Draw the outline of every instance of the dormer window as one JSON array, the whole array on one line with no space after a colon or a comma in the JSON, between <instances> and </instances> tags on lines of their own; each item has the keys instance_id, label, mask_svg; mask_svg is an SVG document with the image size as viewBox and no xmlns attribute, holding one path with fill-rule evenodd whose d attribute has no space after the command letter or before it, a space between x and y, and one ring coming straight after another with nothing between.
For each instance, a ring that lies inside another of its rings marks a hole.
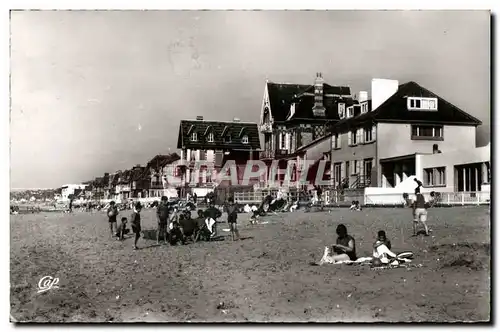
<instances>
[{"instance_id":1,"label":"dormer window","mask_svg":"<svg viewBox=\"0 0 500 332\"><path fill-rule=\"evenodd\" d=\"M191 138L190 138L192 142L194 142L198 141L198 136L196 132L194 132L191 134Z\"/></svg>"},{"instance_id":2,"label":"dormer window","mask_svg":"<svg viewBox=\"0 0 500 332\"><path fill-rule=\"evenodd\" d=\"M242 139L242 143L244 144L248 144L249 142L249 140L248 135L243 135Z\"/></svg>"},{"instance_id":3,"label":"dormer window","mask_svg":"<svg viewBox=\"0 0 500 332\"><path fill-rule=\"evenodd\" d=\"M345 104L343 103L339 103L338 106L338 111L339 117L340 119L344 119L345 117Z\"/></svg>"},{"instance_id":4,"label":"dormer window","mask_svg":"<svg viewBox=\"0 0 500 332\"><path fill-rule=\"evenodd\" d=\"M351 106L347 108L347 118L355 117L354 116L354 108L355 107Z\"/></svg>"},{"instance_id":5,"label":"dormer window","mask_svg":"<svg viewBox=\"0 0 500 332\"><path fill-rule=\"evenodd\" d=\"M228 134L224 136L224 143L231 143L232 141L231 136L232 135Z\"/></svg>"},{"instance_id":6,"label":"dormer window","mask_svg":"<svg viewBox=\"0 0 500 332\"><path fill-rule=\"evenodd\" d=\"M210 143L214 142L214 136L213 132L209 132L207 136L207 142L212 142Z\"/></svg>"},{"instance_id":7,"label":"dormer window","mask_svg":"<svg viewBox=\"0 0 500 332\"><path fill-rule=\"evenodd\" d=\"M414 111L412 110L431 111L437 111L437 98L409 97L408 98L408 103L407 101L408 110Z\"/></svg>"},{"instance_id":8,"label":"dormer window","mask_svg":"<svg viewBox=\"0 0 500 332\"><path fill-rule=\"evenodd\" d=\"M368 103L365 103L361 104L361 113L363 114L368 112Z\"/></svg>"}]
</instances>

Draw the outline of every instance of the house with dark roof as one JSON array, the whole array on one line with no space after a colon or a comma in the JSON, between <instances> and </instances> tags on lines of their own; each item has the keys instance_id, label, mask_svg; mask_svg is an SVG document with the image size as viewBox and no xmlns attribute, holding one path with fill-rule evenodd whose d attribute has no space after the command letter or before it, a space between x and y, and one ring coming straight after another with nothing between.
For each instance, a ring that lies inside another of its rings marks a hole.
<instances>
[{"instance_id":1,"label":"house with dark roof","mask_svg":"<svg viewBox=\"0 0 500 332\"><path fill-rule=\"evenodd\" d=\"M149 192L147 197L154 197L159 198L162 196L174 196L170 193L172 188L176 191L177 185L168 185L166 182L167 174L177 172L178 164L180 157L177 153L172 153L165 155L157 155L148 162L145 168L143 175L149 182Z\"/></svg>"},{"instance_id":2,"label":"house with dark roof","mask_svg":"<svg viewBox=\"0 0 500 332\"><path fill-rule=\"evenodd\" d=\"M336 185L346 182L352 187L367 186L394 187L412 175L416 174L420 166L414 157L418 154L434 154L459 149L474 149L476 145L475 139L477 126L481 124L479 120L432 92L413 81L401 84L394 80L372 79L372 96L371 105L365 110L349 112L333 126L331 140L331 160L332 182ZM435 177L447 177L442 174L436 174ZM339 114L344 110L339 108ZM444 172L453 172L452 169Z\"/></svg>"},{"instance_id":3,"label":"house with dark roof","mask_svg":"<svg viewBox=\"0 0 500 332\"><path fill-rule=\"evenodd\" d=\"M214 121L204 120L202 116L198 116L196 120L182 120L179 127L177 148L180 149L180 164L182 168L182 174L181 197L188 192L196 192L198 197L203 197L215 188L216 182L209 169L220 170L228 159L236 162L238 170L238 180L242 180L245 166L248 160L257 159L261 150L260 138L257 123L249 122L243 122L236 118L231 121ZM197 161L205 165L197 165Z\"/></svg>"},{"instance_id":4,"label":"house with dark roof","mask_svg":"<svg viewBox=\"0 0 500 332\"><path fill-rule=\"evenodd\" d=\"M331 131L331 127L339 120L338 107L350 107L353 103L350 88L346 86L333 86L325 83L321 73L317 73L315 81L310 84L282 83L266 82L262 104L259 129L264 138L261 159L268 160L284 157L294 153L298 149L316 140L328 135Z\"/></svg>"}]
</instances>

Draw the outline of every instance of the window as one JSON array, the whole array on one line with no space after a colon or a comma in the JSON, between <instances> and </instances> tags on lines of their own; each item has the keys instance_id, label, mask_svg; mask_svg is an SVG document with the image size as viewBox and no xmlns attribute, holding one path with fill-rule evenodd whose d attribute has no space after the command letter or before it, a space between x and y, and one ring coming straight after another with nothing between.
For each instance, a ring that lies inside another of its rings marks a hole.
<instances>
[{"instance_id":1,"label":"window","mask_svg":"<svg viewBox=\"0 0 500 332\"><path fill-rule=\"evenodd\" d=\"M412 125L412 131L411 135L413 140L423 139L434 140L443 140L443 126L420 125Z\"/></svg>"},{"instance_id":2,"label":"window","mask_svg":"<svg viewBox=\"0 0 500 332\"><path fill-rule=\"evenodd\" d=\"M359 166L359 162L358 160L354 160L352 164L353 167L352 168L351 174L353 175L358 174Z\"/></svg>"},{"instance_id":3,"label":"window","mask_svg":"<svg viewBox=\"0 0 500 332\"><path fill-rule=\"evenodd\" d=\"M365 127L364 130L364 142L366 143L371 142L373 141L372 128L373 127Z\"/></svg>"},{"instance_id":4,"label":"window","mask_svg":"<svg viewBox=\"0 0 500 332\"><path fill-rule=\"evenodd\" d=\"M347 117L349 118L354 116L354 107L350 106L352 107L348 107L347 112Z\"/></svg>"},{"instance_id":5,"label":"window","mask_svg":"<svg viewBox=\"0 0 500 332\"><path fill-rule=\"evenodd\" d=\"M424 169L424 186L445 186L446 184L445 171L445 167L439 167L435 168L430 168Z\"/></svg>"},{"instance_id":6,"label":"window","mask_svg":"<svg viewBox=\"0 0 500 332\"><path fill-rule=\"evenodd\" d=\"M207 138L207 142L214 142L214 136L213 132L209 132L211 133L208 133Z\"/></svg>"},{"instance_id":7,"label":"window","mask_svg":"<svg viewBox=\"0 0 500 332\"><path fill-rule=\"evenodd\" d=\"M280 133L279 145L281 150L287 149L286 148L286 133L282 133L284 132Z\"/></svg>"},{"instance_id":8,"label":"window","mask_svg":"<svg viewBox=\"0 0 500 332\"><path fill-rule=\"evenodd\" d=\"M341 119L345 118L345 104L343 103L339 103L338 106L338 110L339 118Z\"/></svg>"},{"instance_id":9,"label":"window","mask_svg":"<svg viewBox=\"0 0 500 332\"><path fill-rule=\"evenodd\" d=\"M247 135L244 135L242 138L242 142L243 144L247 144L249 143L249 139Z\"/></svg>"},{"instance_id":10,"label":"window","mask_svg":"<svg viewBox=\"0 0 500 332\"><path fill-rule=\"evenodd\" d=\"M232 141L231 136L232 135L228 134L224 136L224 143L231 143Z\"/></svg>"},{"instance_id":11,"label":"window","mask_svg":"<svg viewBox=\"0 0 500 332\"><path fill-rule=\"evenodd\" d=\"M357 145L358 143L357 131L349 131L348 135L349 143L350 146Z\"/></svg>"},{"instance_id":12,"label":"window","mask_svg":"<svg viewBox=\"0 0 500 332\"><path fill-rule=\"evenodd\" d=\"M368 111L368 105L367 103L363 103L361 106L361 113L367 113Z\"/></svg>"},{"instance_id":13,"label":"window","mask_svg":"<svg viewBox=\"0 0 500 332\"><path fill-rule=\"evenodd\" d=\"M333 149L339 149L341 148L340 141L340 137L338 133L333 136Z\"/></svg>"},{"instance_id":14,"label":"window","mask_svg":"<svg viewBox=\"0 0 500 332\"><path fill-rule=\"evenodd\" d=\"M409 97L408 100L408 110L417 110L436 111L437 109L437 98L421 98Z\"/></svg>"},{"instance_id":15,"label":"window","mask_svg":"<svg viewBox=\"0 0 500 332\"><path fill-rule=\"evenodd\" d=\"M198 139L197 133L195 132L194 131L191 135L191 141L196 142Z\"/></svg>"},{"instance_id":16,"label":"window","mask_svg":"<svg viewBox=\"0 0 500 332\"><path fill-rule=\"evenodd\" d=\"M432 109L437 109L436 105L436 103L437 105L436 100L429 100L429 108Z\"/></svg>"}]
</instances>

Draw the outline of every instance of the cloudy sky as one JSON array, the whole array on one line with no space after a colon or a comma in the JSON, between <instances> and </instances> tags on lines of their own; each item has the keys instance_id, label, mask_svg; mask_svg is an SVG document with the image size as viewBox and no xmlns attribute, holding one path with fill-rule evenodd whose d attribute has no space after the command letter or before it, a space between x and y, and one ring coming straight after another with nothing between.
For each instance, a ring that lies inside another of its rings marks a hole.
<instances>
[{"instance_id":1,"label":"cloudy sky","mask_svg":"<svg viewBox=\"0 0 500 332\"><path fill-rule=\"evenodd\" d=\"M145 163L156 154L175 152L179 120L203 115L207 119L230 120L236 116L245 121L258 121L265 81L312 83L316 72L322 72L327 83L349 85L353 91L369 90L371 78L392 78L402 82L415 81L485 122L480 131L480 143L489 138L490 106L490 12L358 11L285 12L267 11L242 12L218 11L135 11L76 11L20 12L11 14L11 188L52 187L89 180L104 173Z\"/></svg>"}]
</instances>

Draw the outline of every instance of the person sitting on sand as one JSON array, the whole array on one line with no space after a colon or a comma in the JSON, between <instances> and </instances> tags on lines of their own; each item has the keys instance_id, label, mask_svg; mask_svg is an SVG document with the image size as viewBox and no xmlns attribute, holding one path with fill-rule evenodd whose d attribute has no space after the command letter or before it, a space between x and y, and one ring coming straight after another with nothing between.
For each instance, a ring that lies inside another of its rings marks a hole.
<instances>
[{"instance_id":1,"label":"person sitting on sand","mask_svg":"<svg viewBox=\"0 0 500 332\"><path fill-rule=\"evenodd\" d=\"M331 249L329 247L325 247L325 251L321 261L317 264L320 265L327 263L336 263L348 261L354 261L357 259L356 252L356 247L354 238L348 234L346 226L342 224L337 226L336 232L338 236L336 242ZM332 248L335 254L331 256L331 250Z\"/></svg>"},{"instance_id":2,"label":"person sitting on sand","mask_svg":"<svg viewBox=\"0 0 500 332\"><path fill-rule=\"evenodd\" d=\"M373 257L379 259L381 263L386 264L397 257L397 255L391 251L391 243L388 239L384 230L380 230L377 235L377 239L373 246Z\"/></svg>"},{"instance_id":3,"label":"person sitting on sand","mask_svg":"<svg viewBox=\"0 0 500 332\"><path fill-rule=\"evenodd\" d=\"M361 209L359 201L352 201L352 203L350 207L350 210L361 211Z\"/></svg>"},{"instance_id":4,"label":"person sitting on sand","mask_svg":"<svg viewBox=\"0 0 500 332\"><path fill-rule=\"evenodd\" d=\"M214 203L212 200L209 207L204 211L205 218L206 216L205 222L208 228L211 232L211 236L212 238L217 236L217 219L221 217L222 214L220 210L216 208Z\"/></svg>"}]
</instances>

